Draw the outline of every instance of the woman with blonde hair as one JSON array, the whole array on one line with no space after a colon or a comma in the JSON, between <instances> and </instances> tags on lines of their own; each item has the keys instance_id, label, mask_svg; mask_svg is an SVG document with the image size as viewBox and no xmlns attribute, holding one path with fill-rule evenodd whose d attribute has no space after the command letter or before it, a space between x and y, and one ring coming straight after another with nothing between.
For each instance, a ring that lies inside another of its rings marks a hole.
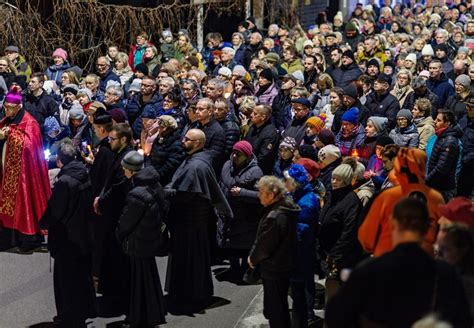
<instances>
[{"instance_id":1,"label":"woman with blonde hair","mask_svg":"<svg viewBox=\"0 0 474 328\"><path fill-rule=\"evenodd\" d=\"M122 87L123 86L129 81L133 74L128 63L128 56L125 52L120 52L116 55L115 60L115 64L113 70L114 73L118 76L119 76Z\"/></svg>"},{"instance_id":2,"label":"woman with blonde hair","mask_svg":"<svg viewBox=\"0 0 474 328\"><path fill-rule=\"evenodd\" d=\"M396 78L396 82L394 87L390 93L397 98L400 104L400 109L407 109L411 110L413 107L415 98L415 94L413 88L411 87L412 75L410 71L406 69L401 69L397 74Z\"/></svg>"},{"instance_id":3,"label":"woman with blonde hair","mask_svg":"<svg viewBox=\"0 0 474 328\"><path fill-rule=\"evenodd\" d=\"M333 80L329 74L325 73L320 75L315 83L311 85L311 89L312 93L309 98L310 102L314 104L313 108L313 112L316 116L325 105L329 104L329 99L330 91L334 86Z\"/></svg>"}]
</instances>

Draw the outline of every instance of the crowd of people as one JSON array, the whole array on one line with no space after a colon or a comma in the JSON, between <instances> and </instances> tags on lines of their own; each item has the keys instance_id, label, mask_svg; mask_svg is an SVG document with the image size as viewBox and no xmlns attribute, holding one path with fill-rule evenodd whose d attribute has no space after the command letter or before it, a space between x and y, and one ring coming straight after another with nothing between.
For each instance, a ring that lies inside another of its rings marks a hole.
<instances>
[{"instance_id":1,"label":"crowd of people","mask_svg":"<svg viewBox=\"0 0 474 328\"><path fill-rule=\"evenodd\" d=\"M472 201L474 178L474 19L470 3L457 1L447 4L379 4L373 0L367 5L358 4L349 16L319 14L313 26L270 24L266 30L258 29L252 16L240 23L228 41L218 31L207 34L204 48L198 50L186 30L162 30L160 40L151 40L147 32L140 33L127 52L112 44L95 62L95 72L89 72L69 61L67 49L57 48L52 54L52 64L43 72L33 72L16 44L7 46L0 60L0 94L3 104L0 125L1 183L0 194L1 250L16 248L19 254L30 254L46 240L53 259L57 327L85 327L85 319L99 316L126 315L123 327L151 327L166 323L167 310L178 309L188 314L208 306L214 293L211 266L221 262L229 266L216 277L240 283L264 283L264 313L271 327L308 327L318 322L314 309L326 306L325 324L329 327L371 326L420 327L438 319L453 327L471 327L474 310L474 207ZM165 299L154 256L168 256ZM325 278L325 298L317 299L315 277ZM289 311L288 294L294 300ZM422 318L433 312L438 318Z\"/></svg>"}]
</instances>

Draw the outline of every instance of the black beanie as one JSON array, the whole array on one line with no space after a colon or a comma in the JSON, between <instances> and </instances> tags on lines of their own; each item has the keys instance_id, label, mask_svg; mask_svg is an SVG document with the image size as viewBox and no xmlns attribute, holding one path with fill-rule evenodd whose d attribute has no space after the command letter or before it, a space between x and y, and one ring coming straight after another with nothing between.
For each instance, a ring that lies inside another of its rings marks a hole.
<instances>
[{"instance_id":1,"label":"black beanie","mask_svg":"<svg viewBox=\"0 0 474 328\"><path fill-rule=\"evenodd\" d=\"M376 139L376 145L379 145L385 147L386 145L393 144L395 143L393 139L387 136L381 136Z\"/></svg>"},{"instance_id":2,"label":"black beanie","mask_svg":"<svg viewBox=\"0 0 474 328\"><path fill-rule=\"evenodd\" d=\"M268 68L266 68L261 71L260 76L266 79L271 82L273 82L274 78L273 72Z\"/></svg>"},{"instance_id":3,"label":"black beanie","mask_svg":"<svg viewBox=\"0 0 474 328\"><path fill-rule=\"evenodd\" d=\"M354 53L350 50L349 49L345 51L344 51L342 55L342 57L346 56L350 58L354 61L355 61Z\"/></svg>"},{"instance_id":4,"label":"black beanie","mask_svg":"<svg viewBox=\"0 0 474 328\"><path fill-rule=\"evenodd\" d=\"M349 96L354 99L358 99L359 97L359 95L355 86L353 85L355 84L350 83L350 84L346 86L343 90L343 95L345 95Z\"/></svg>"},{"instance_id":5,"label":"black beanie","mask_svg":"<svg viewBox=\"0 0 474 328\"><path fill-rule=\"evenodd\" d=\"M144 74L144 75L148 75L149 74L149 70L147 65L143 63L141 63L135 66L135 70L136 72L140 72Z\"/></svg>"},{"instance_id":6,"label":"black beanie","mask_svg":"<svg viewBox=\"0 0 474 328\"><path fill-rule=\"evenodd\" d=\"M376 66L379 70L380 68L380 64L378 60L374 58L370 59L367 63L367 67L372 66L370 65Z\"/></svg>"}]
</instances>

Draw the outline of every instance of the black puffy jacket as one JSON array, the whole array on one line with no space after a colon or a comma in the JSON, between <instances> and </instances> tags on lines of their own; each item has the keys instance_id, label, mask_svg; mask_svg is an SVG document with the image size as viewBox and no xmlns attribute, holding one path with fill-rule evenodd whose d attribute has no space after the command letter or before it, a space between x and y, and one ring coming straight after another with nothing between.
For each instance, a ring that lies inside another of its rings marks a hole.
<instances>
[{"instance_id":1,"label":"black puffy jacket","mask_svg":"<svg viewBox=\"0 0 474 328\"><path fill-rule=\"evenodd\" d=\"M225 118L224 120L220 121L218 121L224 131L225 135L225 148L224 159L228 159L232 152L232 149L234 145L238 140L239 142L240 132L239 125L233 120L229 118Z\"/></svg>"},{"instance_id":2,"label":"black puffy jacket","mask_svg":"<svg viewBox=\"0 0 474 328\"><path fill-rule=\"evenodd\" d=\"M253 148L253 152L257 158L258 164L264 174L271 174L277 157L279 141L279 135L274 125L270 121L266 121L262 126L258 127L254 125L251 125L244 139L250 143Z\"/></svg>"},{"instance_id":3,"label":"black puffy jacket","mask_svg":"<svg viewBox=\"0 0 474 328\"><path fill-rule=\"evenodd\" d=\"M160 183L164 186L168 184L171 180L173 175L186 156L186 154L182 148L180 130L175 130L165 137L163 138L157 137L153 143L150 155L152 165L154 166L159 178Z\"/></svg>"},{"instance_id":4,"label":"black puffy jacket","mask_svg":"<svg viewBox=\"0 0 474 328\"><path fill-rule=\"evenodd\" d=\"M159 252L161 224L166 212L166 204L162 187L158 181L159 177L154 168L151 166L141 170L134 175L131 180L133 186L126 197L125 205L116 230L116 237L126 255L137 257L153 257Z\"/></svg>"},{"instance_id":5,"label":"black puffy jacket","mask_svg":"<svg viewBox=\"0 0 474 328\"><path fill-rule=\"evenodd\" d=\"M334 85L339 87L344 88L354 81L358 79L362 74L361 70L359 68L355 62L346 67L344 66L343 66L335 68L331 73L331 77L333 78L334 84Z\"/></svg>"},{"instance_id":6,"label":"black puffy jacket","mask_svg":"<svg viewBox=\"0 0 474 328\"><path fill-rule=\"evenodd\" d=\"M199 128L203 131L206 137L206 141L204 149L209 150L212 157L212 165L216 173L220 171L219 166L220 168L224 160L224 156L226 147L226 137L223 129L216 119L212 118L206 125L199 124Z\"/></svg>"},{"instance_id":7,"label":"black puffy jacket","mask_svg":"<svg viewBox=\"0 0 474 328\"><path fill-rule=\"evenodd\" d=\"M365 105L369 111L369 117L372 116L385 117L388 119L387 130L392 130L396 125L396 115L400 109L400 105L398 99L387 91L385 94L379 95L375 92L371 93L367 98L367 101Z\"/></svg>"},{"instance_id":8,"label":"black puffy jacket","mask_svg":"<svg viewBox=\"0 0 474 328\"><path fill-rule=\"evenodd\" d=\"M455 189L456 185L456 169L460 151L459 141L463 134L463 132L460 126L456 124L455 126L450 126L443 132L438 137L434 145L428 164L426 180L425 181L428 186L440 191L446 191Z\"/></svg>"}]
</instances>

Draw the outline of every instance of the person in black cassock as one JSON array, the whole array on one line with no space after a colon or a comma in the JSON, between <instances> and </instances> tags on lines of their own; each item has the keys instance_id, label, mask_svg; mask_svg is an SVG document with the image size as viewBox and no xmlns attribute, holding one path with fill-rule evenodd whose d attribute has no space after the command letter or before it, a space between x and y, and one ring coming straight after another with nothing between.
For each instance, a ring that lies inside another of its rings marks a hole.
<instances>
[{"instance_id":1,"label":"person in black cassock","mask_svg":"<svg viewBox=\"0 0 474 328\"><path fill-rule=\"evenodd\" d=\"M182 141L185 150L188 156L175 173L170 184L165 189L165 193L171 202L168 220L171 236L167 273L167 291L173 304L179 305L187 310L199 310L208 305L213 293L208 222L215 216L214 208L231 218L232 212L225 198L218 185L212 166L212 157L203 148L205 144L205 135L201 130L192 129L187 132Z\"/></svg>"},{"instance_id":2,"label":"person in black cassock","mask_svg":"<svg viewBox=\"0 0 474 328\"><path fill-rule=\"evenodd\" d=\"M131 144L132 134L130 126L126 123L120 123L113 126L109 134L108 138L111 150L115 153L113 160L110 165L105 179L104 186L99 196L94 199L94 211L102 217L96 218L104 221L104 231L102 245L102 256L101 260L98 292L103 295L103 300L99 309L102 315L118 315L128 313L129 307L129 289L130 285L129 268L129 263L128 259L123 252L115 236L115 232L119 218L122 212L126 196L131 187L130 181L125 176L121 166L121 162L125 155L132 150Z\"/></svg>"},{"instance_id":3,"label":"person in black cassock","mask_svg":"<svg viewBox=\"0 0 474 328\"><path fill-rule=\"evenodd\" d=\"M65 327L69 328L86 327L85 320L96 316L95 301L95 294L90 273L92 241L90 229L90 223L92 212L92 188L86 168L83 164L75 159L75 150L73 146L66 143L59 147L56 161L60 171L52 194L48 202L46 210L40 222L40 228L49 230L48 247L52 256L55 260L53 277L54 281L54 292L57 314L54 320L57 327Z\"/></svg>"},{"instance_id":4,"label":"person in black cassock","mask_svg":"<svg viewBox=\"0 0 474 328\"><path fill-rule=\"evenodd\" d=\"M124 252L130 258L131 282L130 307L129 318L130 324L126 327L140 328L153 327L157 325L166 323L165 317L166 313L161 284L155 259L160 247L160 234L162 220L166 212L166 205L163 190L159 182L159 175L152 165L144 169L144 157L136 151L131 151L123 159L121 163L125 176L132 182L132 189L127 195L124 208L117 227L116 236Z\"/></svg>"}]
</instances>

